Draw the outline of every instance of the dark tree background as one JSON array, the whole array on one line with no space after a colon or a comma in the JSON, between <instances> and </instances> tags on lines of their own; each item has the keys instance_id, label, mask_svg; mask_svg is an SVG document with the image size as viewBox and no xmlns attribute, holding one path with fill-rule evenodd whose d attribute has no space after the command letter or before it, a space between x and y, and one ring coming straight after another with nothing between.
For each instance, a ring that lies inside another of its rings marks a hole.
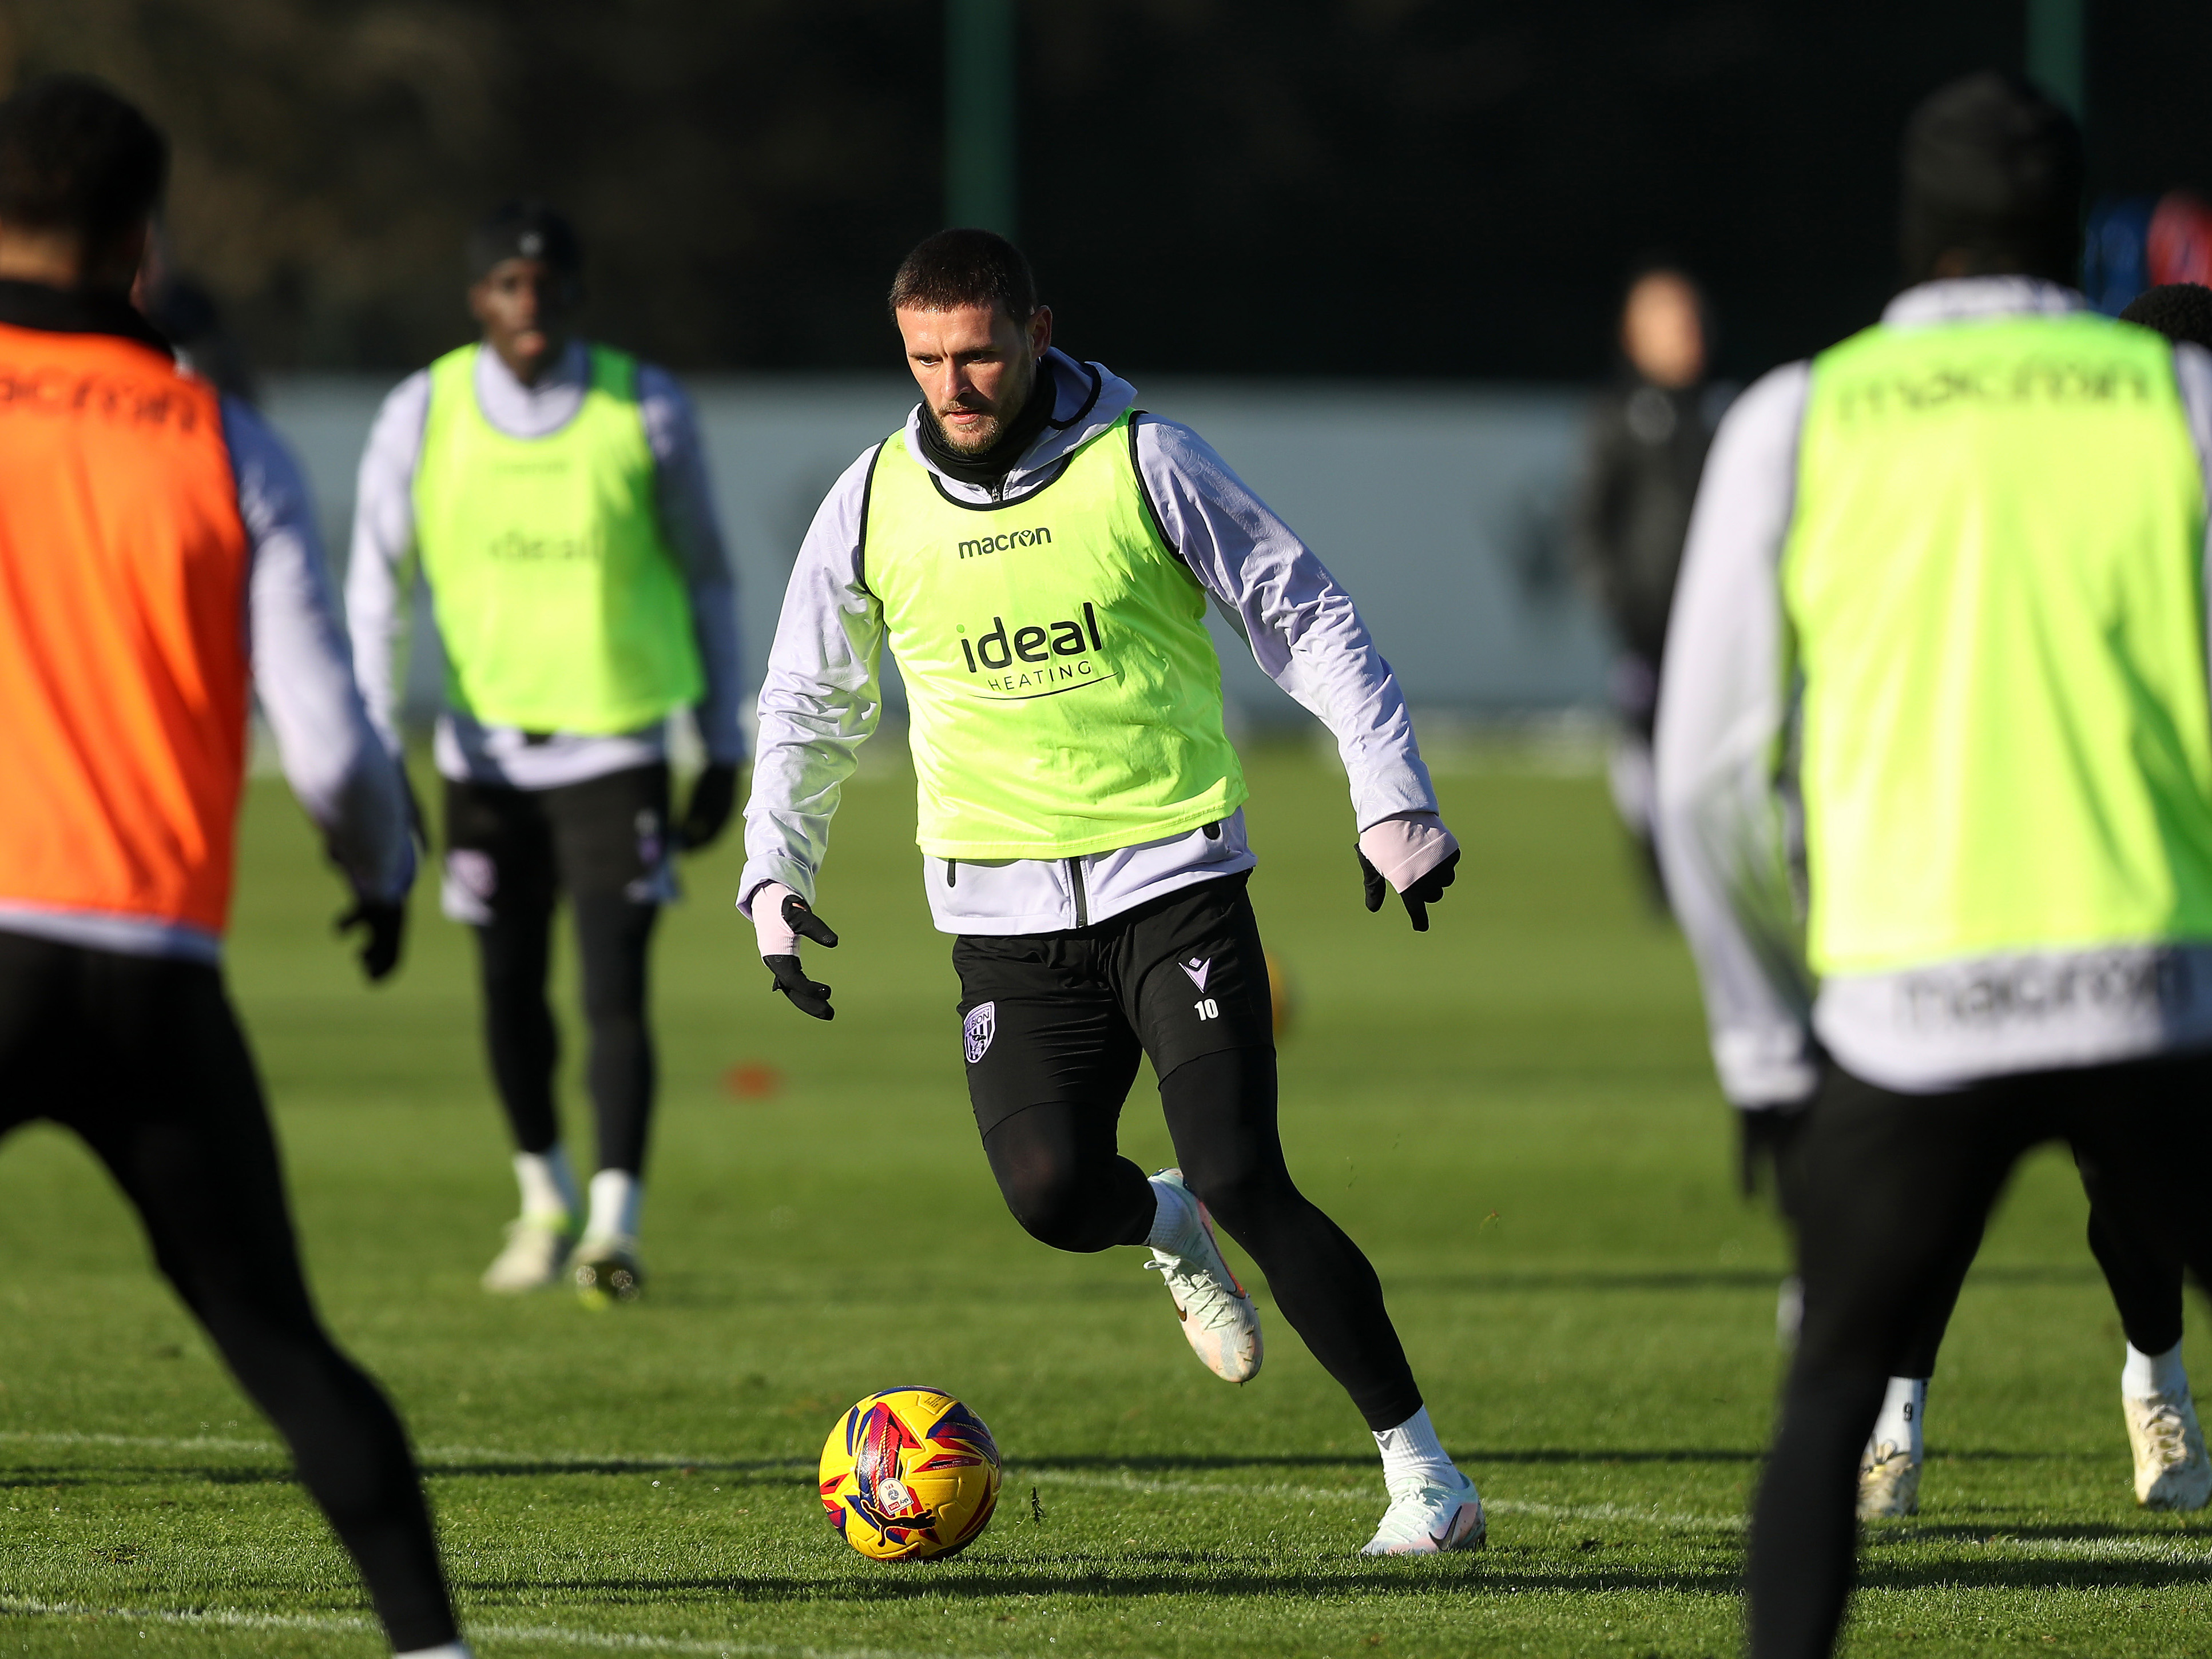
<instances>
[{"instance_id":1,"label":"dark tree background","mask_svg":"<svg viewBox=\"0 0 2212 1659\"><path fill-rule=\"evenodd\" d=\"M1929 86L1973 66L2020 64L2025 0L1864 0L1847 7L1738 0L1024 0L1020 226L1072 347L1133 369L1242 374L1586 379L1607 366L1610 313L1627 262L1666 249L1705 274L1718 301L1727 366L1740 374L1826 343L1869 319L1892 286L1893 155L1902 116ZM465 337L456 247L471 218L502 194L532 190L567 204L589 239L596 330L684 368L824 368L888 366L880 293L900 252L940 222L941 7L923 0L0 0L0 83L61 67L102 73L145 104L178 144L171 222L180 263L208 280L264 367L400 368ZM2212 53L2212 6L2091 0L2092 162L2100 189L2149 189L2212 178L2212 117L2201 88Z\"/></svg>"}]
</instances>

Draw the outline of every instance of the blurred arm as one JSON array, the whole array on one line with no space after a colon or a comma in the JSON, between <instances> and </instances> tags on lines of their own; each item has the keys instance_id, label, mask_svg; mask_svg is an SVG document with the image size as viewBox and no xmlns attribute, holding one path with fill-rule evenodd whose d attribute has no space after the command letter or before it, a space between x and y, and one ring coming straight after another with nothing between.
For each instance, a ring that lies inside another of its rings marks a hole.
<instances>
[{"instance_id":1,"label":"blurred arm","mask_svg":"<svg viewBox=\"0 0 2212 1659\"><path fill-rule=\"evenodd\" d=\"M414 856L403 783L392 757L373 729L355 682L346 641L338 623L305 485L291 457L257 414L242 403L225 398L222 416L252 552L248 611L252 671L260 703L276 744L288 781L360 896L385 902L403 897L414 878Z\"/></svg>"},{"instance_id":2,"label":"blurred arm","mask_svg":"<svg viewBox=\"0 0 2212 1659\"><path fill-rule=\"evenodd\" d=\"M1358 826L1363 832L1393 818L1437 825L1437 803L1395 675L1374 643L1347 592L1316 556L1193 430L1178 424L1146 417L1138 428L1137 458L1142 477L1168 541L1246 640L1260 668L1332 732L1348 775Z\"/></svg>"},{"instance_id":3,"label":"blurred arm","mask_svg":"<svg viewBox=\"0 0 2212 1659\"><path fill-rule=\"evenodd\" d=\"M1617 614L1619 591L1618 529L1626 468L1626 429L1618 398L1607 394L1593 409L1588 422L1582 466L1567 520L1568 560L1584 591L1608 622Z\"/></svg>"},{"instance_id":4,"label":"blurred arm","mask_svg":"<svg viewBox=\"0 0 2212 1659\"><path fill-rule=\"evenodd\" d=\"M402 696L415 547L415 522L412 489L428 416L430 382L426 370L410 376L389 394L379 412L360 464L345 590L355 672L372 723L389 750L397 755L401 748L398 720Z\"/></svg>"},{"instance_id":5,"label":"blurred arm","mask_svg":"<svg viewBox=\"0 0 2212 1659\"><path fill-rule=\"evenodd\" d=\"M760 696L757 750L745 818L746 865L740 878L738 908L750 916L752 895L767 882L781 883L810 903L843 783L854 770L858 750L877 727L882 708L878 669L884 634L881 606L866 586L860 544L866 480L877 451L872 449L847 470L821 505L805 538L789 582Z\"/></svg>"},{"instance_id":6,"label":"blurred arm","mask_svg":"<svg viewBox=\"0 0 2212 1659\"><path fill-rule=\"evenodd\" d=\"M678 384L665 372L647 364L639 368L638 391L644 422L656 464L656 490L661 526L684 574L706 687L695 714L711 763L734 765L744 760L745 747L741 717L742 682L735 585L716 515L693 405Z\"/></svg>"},{"instance_id":7,"label":"blurred arm","mask_svg":"<svg viewBox=\"0 0 2212 1659\"><path fill-rule=\"evenodd\" d=\"M1747 392L1721 425L1697 499L1672 617L1656 733L1657 836L1668 893L1698 963L1715 1061L1724 1094L1740 1108L1785 1104L1808 1098L1817 1085L1817 1057L1809 1020L1814 984L1806 966L1778 784L1793 689L1778 568L1794 507L1797 448L1810 376L1802 362L1775 371Z\"/></svg>"},{"instance_id":8,"label":"blurred arm","mask_svg":"<svg viewBox=\"0 0 2212 1659\"><path fill-rule=\"evenodd\" d=\"M2212 504L2212 353L2195 344L2181 343L2175 345L2176 376L2185 418L2204 473L2206 501ZM2212 605L2212 514L2208 514L2208 531L2204 564L2208 606ZM2208 638L2212 638L2212 616L2207 616ZM2208 653L2208 662L2212 664L2212 653Z\"/></svg>"}]
</instances>

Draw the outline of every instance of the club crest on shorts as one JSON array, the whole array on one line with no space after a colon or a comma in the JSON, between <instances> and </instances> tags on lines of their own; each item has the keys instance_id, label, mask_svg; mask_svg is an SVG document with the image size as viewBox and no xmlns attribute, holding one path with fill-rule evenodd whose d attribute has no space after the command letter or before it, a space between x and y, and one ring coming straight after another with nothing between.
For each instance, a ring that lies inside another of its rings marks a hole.
<instances>
[{"instance_id":1,"label":"club crest on shorts","mask_svg":"<svg viewBox=\"0 0 2212 1659\"><path fill-rule=\"evenodd\" d=\"M1188 961L1177 963L1200 993L1205 992L1211 969L1211 959L1200 959L1194 957Z\"/></svg>"},{"instance_id":2,"label":"club crest on shorts","mask_svg":"<svg viewBox=\"0 0 2212 1659\"><path fill-rule=\"evenodd\" d=\"M995 1034L995 1001L988 1001L975 1006L967 1016L964 1026L965 1058L969 1066L977 1063L986 1055Z\"/></svg>"}]
</instances>

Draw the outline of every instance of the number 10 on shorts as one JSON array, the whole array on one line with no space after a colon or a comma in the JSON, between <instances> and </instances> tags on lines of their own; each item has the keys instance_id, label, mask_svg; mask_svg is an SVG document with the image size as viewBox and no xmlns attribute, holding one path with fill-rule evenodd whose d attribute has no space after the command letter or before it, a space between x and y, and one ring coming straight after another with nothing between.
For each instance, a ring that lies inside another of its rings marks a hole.
<instances>
[{"instance_id":1,"label":"number 10 on shorts","mask_svg":"<svg viewBox=\"0 0 2212 1659\"><path fill-rule=\"evenodd\" d=\"M1217 1000L1211 998L1203 998L1193 1005L1201 1022L1219 1018L1219 1011Z\"/></svg>"}]
</instances>

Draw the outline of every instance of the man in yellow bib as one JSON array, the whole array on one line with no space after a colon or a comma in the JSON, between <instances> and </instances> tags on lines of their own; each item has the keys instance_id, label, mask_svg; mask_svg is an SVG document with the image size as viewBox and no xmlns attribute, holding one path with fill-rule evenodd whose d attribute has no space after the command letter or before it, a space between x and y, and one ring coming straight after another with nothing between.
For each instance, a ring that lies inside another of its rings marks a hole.
<instances>
[{"instance_id":1,"label":"man in yellow bib","mask_svg":"<svg viewBox=\"0 0 2212 1659\"><path fill-rule=\"evenodd\" d=\"M2081 137L2067 115L2015 78L1987 73L1939 90L1906 130L1901 242L1908 284L1871 329L1757 382L1723 422L1699 491L1671 626L1656 742L1660 852L1704 983L1716 1070L1738 1106L1805 1111L1783 1155L1803 1285L1803 1322L1749 1537L1750 1649L1756 1659L1808 1659L1832 1650L1850 1585L1859 1462L1916 1338L1941 1311L2014 1163L2039 1141L2068 1141L2102 1213L2159 1259L2212 1272L2212 1212L2203 1187L2212 1129L2212 708L2206 649L2207 490L2212 457L2212 355L2087 312L2078 292ZM2148 1403L2181 1462L2197 1461L2177 1330L2170 1352L2130 1354L2123 1391Z\"/></svg>"},{"instance_id":2,"label":"man in yellow bib","mask_svg":"<svg viewBox=\"0 0 2212 1659\"><path fill-rule=\"evenodd\" d=\"M447 806L444 908L477 933L490 1067L514 1136L521 1212L483 1284L511 1293L557 1282L566 1270L591 1304L634 1298L642 1281L635 1243L655 1071L646 1010L647 946L659 906L675 896L672 854L713 842L731 817L742 755L735 603L690 402L666 372L568 332L580 295L580 249L567 221L543 205L516 201L495 212L471 237L470 303L483 336L402 383L385 402L362 463L347 591L356 666L372 717L394 749L410 569L419 564L447 655L446 703L434 744ZM559 892L568 895L579 945L599 1160L586 1217L560 1138L552 1088L558 1049L546 992L551 915ZM682 706L692 708L708 758L681 823L670 825L665 722Z\"/></svg>"},{"instance_id":3,"label":"man in yellow bib","mask_svg":"<svg viewBox=\"0 0 2212 1659\"><path fill-rule=\"evenodd\" d=\"M1202 622L1209 599L1237 620L1262 668L1331 727L1350 775L1370 909L1394 886L1421 931L1457 862L1394 676L1334 578L1194 431L1138 410L1128 383L1059 351L1022 254L988 231L951 230L917 246L896 276L890 303L922 397L903 428L860 458L831 490L809 531L790 582L760 704L760 753L739 896L778 987L804 1012L830 1018L830 990L802 971L798 939L836 943L811 904L840 789L880 714L879 656L888 644L908 685L927 890L938 927L955 935L969 1088L988 1158L1013 1214L1035 1237L1068 1251L1149 1245L1194 1352L1224 1380L1249 1381L1262 1359L1257 1315L1212 1237L1210 1212L1260 1262L1285 1316L1362 1411L1382 1455L1390 1504L1367 1553L1424 1553L1479 1547L1486 1528L1479 1495L1440 1447L1367 1259L1291 1181L1278 1131L1268 975L1246 888L1245 782L1224 729L1219 665ZM1115 1124L1142 1054L1151 1057L1182 1166L1149 1177L1116 1152Z\"/></svg>"}]
</instances>

